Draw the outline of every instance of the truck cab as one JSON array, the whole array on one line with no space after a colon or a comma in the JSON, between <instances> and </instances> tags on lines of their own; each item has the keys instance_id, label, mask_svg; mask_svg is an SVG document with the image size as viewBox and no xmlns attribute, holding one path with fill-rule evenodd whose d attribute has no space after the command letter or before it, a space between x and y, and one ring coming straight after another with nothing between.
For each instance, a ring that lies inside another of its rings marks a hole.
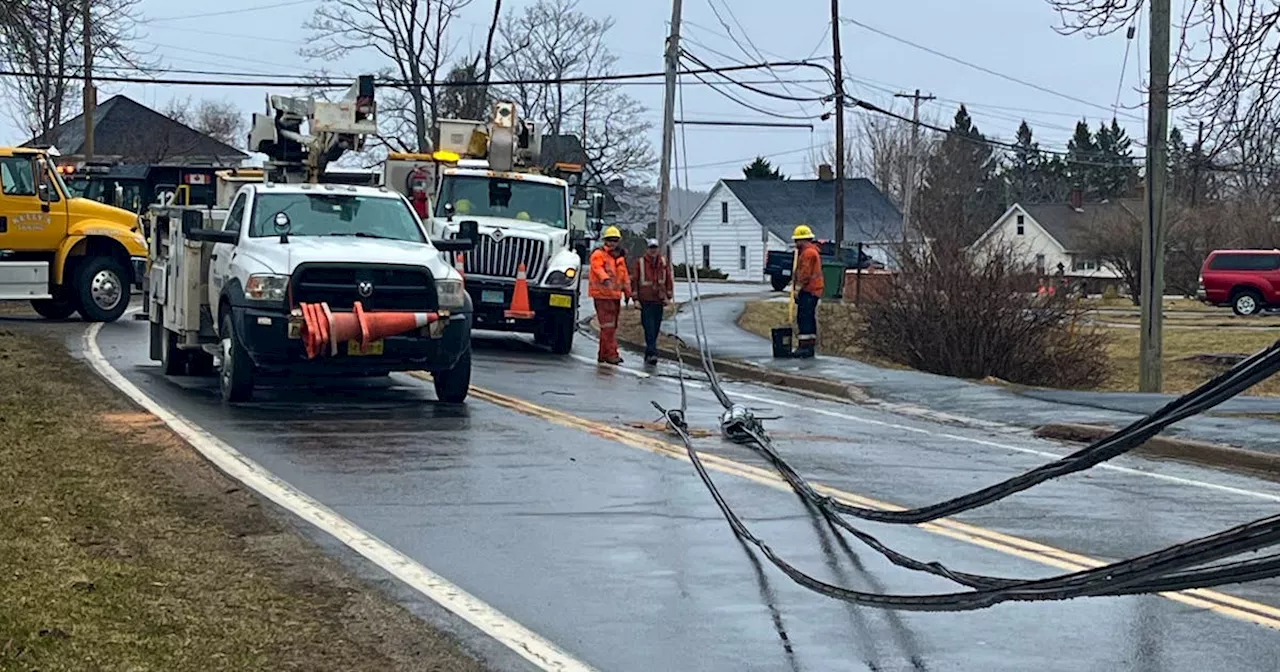
<instances>
[{"instance_id":1,"label":"truck cab","mask_svg":"<svg viewBox=\"0 0 1280 672\"><path fill-rule=\"evenodd\" d=\"M119 319L128 308L133 288L139 287L146 270L147 246L137 214L73 195L62 179L48 153L36 149L0 148L0 300L26 300L43 318L62 319L77 311L85 320L107 322Z\"/></svg>"}]
</instances>

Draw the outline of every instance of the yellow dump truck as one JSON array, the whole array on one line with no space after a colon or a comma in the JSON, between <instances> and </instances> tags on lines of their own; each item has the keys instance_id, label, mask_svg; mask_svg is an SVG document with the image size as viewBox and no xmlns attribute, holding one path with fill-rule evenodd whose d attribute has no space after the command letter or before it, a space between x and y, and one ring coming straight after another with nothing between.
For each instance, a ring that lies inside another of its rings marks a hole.
<instances>
[{"instance_id":1,"label":"yellow dump truck","mask_svg":"<svg viewBox=\"0 0 1280 672\"><path fill-rule=\"evenodd\" d=\"M77 311L87 321L111 322L120 318L128 308L133 287L139 287L146 272L148 249L138 216L131 212L72 195L56 170L51 157L43 150L0 147L0 300L29 300L36 311L48 319L62 319Z\"/></svg>"}]
</instances>

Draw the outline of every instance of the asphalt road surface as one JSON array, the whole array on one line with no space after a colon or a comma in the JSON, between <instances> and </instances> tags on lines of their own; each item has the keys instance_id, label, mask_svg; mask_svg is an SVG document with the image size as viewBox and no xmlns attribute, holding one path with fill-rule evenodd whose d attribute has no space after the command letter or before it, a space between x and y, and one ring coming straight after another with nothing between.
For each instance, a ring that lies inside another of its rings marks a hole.
<instances>
[{"instance_id":1,"label":"asphalt road surface","mask_svg":"<svg viewBox=\"0 0 1280 672\"><path fill-rule=\"evenodd\" d=\"M147 357L145 322L123 321L103 326L96 341L112 367L158 403L208 431L292 485L587 664L602 670L1274 670L1280 657L1280 582L1253 583L1219 592L1001 605L973 613L926 614L855 608L802 589L738 543L679 447L657 429L652 401L675 407L681 402L673 368L645 372L594 365L594 344L583 338L574 357L555 357L516 337L478 338L471 400L462 407L437 404L429 384L413 376L287 385L263 390L254 404L220 404L213 378L165 378ZM1275 484L1176 464L1122 458L1113 465L1039 486L1001 503L926 528L866 525L893 548L966 571L1025 577L1045 576L1131 556L1273 513L1280 498ZM926 504L1007 477L1067 451L1065 447L1021 434L966 428L742 384L729 384L729 393L762 416L784 454L811 479L868 498L900 505ZM715 434L719 407L704 385L689 389L689 420L700 448L718 456L711 475L751 528L789 561L822 579L860 589L896 593L949 592L957 588L945 580L893 567L852 539L846 551L746 449L722 442Z\"/></svg>"}]
</instances>

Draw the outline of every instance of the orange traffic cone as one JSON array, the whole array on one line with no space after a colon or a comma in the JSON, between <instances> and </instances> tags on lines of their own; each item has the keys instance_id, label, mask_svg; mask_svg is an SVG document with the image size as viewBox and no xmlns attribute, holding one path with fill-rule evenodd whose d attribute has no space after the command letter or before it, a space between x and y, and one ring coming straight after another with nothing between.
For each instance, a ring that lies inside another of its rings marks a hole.
<instances>
[{"instance_id":1,"label":"orange traffic cone","mask_svg":"<svg viewBox=\"0 0 1280 672\"><path fill-rule=\"evenodd\" d=\"M322 303L321 307L328 327L328 336L330 355L337 355L340 344L360 339L362 335L361 320L364 314L361 302L354 302L353 312L332 312L326 303Z\"/></svg>"},{"instance_id":2,"label":"orange traffic cone","mask_svg":"<svg viewBox=\"0 0 1280 672\"><path fill-rule=\"evenodd\" d=\"M438 313L432 312L365 312L361 309L359 318L362 346L385 337L397 335L429 325L439 319Z\"/></svg>"},{"instance_id":3,"label":"orange traffic cone","mask_svg":"<svg viewBox=\"0 0 1280 672\"><path fill-rule=\"evenodd\" d=\"M463 253L458 253L455 258L455 269L464 280L465 282L465 257Z\"/></svg>"},{"instance_id":4,"label":"orange traffic cone","mask_svg":"<svg viewBox=\"0 0 1280 672\"><path fill-rule=\"evenodd\" d=\"M518 267L518 271L511 306L505 313L506 318L521 319L531 319L536 315L531 309L528 291L526 264L521 263Z\"/></svg>"}]
</instances>

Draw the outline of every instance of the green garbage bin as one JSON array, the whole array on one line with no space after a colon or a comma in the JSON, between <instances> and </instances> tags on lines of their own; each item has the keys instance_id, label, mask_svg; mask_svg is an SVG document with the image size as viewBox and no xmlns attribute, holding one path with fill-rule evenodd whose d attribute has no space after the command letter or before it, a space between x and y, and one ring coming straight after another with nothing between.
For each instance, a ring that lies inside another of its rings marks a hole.
<instances>
[{"instance_id":1,"label":"green garbage bin","mask_svg":"<svg viewBox=\"0 0 1280 672\"><path fill-rule=\"evenodd\" d=\"M842 294L846 264L842 262L830 261L824 261L822 265L822 269L824 280L824 292L822 298L827 299L836 298L840 298Z\"/></svg>"}]
</instances>

